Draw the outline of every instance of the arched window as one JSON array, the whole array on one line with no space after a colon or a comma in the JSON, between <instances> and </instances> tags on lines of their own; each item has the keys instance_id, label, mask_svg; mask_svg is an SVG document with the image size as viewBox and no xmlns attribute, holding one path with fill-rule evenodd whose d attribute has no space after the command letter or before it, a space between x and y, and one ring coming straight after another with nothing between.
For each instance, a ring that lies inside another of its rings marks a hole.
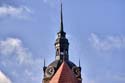
<instances>
[{"instance_id":1,"label":"arched window","mask_svg":"<svg viewBox=\"0 0 125 83\"><path fill-rule=\"evenodd\" d=\"M58 57L59 53L59 49L56 50L56 54Z\"/></svg>"}]
</instances>

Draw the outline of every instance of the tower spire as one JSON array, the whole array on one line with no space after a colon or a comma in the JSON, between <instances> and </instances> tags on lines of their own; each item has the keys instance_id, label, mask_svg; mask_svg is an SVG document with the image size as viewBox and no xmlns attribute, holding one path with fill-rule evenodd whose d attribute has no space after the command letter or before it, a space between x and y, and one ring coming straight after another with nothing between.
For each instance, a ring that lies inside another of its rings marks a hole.
<instances>
[{"instance_id":1,"label":"tower spire","mask_svg":"<svg viewBox=\"0 0 125 83\"><path fill-rule=\"evenodd\" d=\"M60 10L61 8L60 13L61 11L60 15L61 13L60 18L60 32L64 32L63 27L63 15L62 4L62 0L60 0L61 5L59 6L61 6Z\"/></svg>"},{"instance_id":2,"label":"tower spire","mask_svg":"<svg viewBox=\"0 0 125 83\"><path fill-rule=\"evenodd\" d=\"M68 53L69 43L67 37L66 39L66 34L63 29L63 14L62 5L62 1L60 0L60 4L61 2L60 7L61 11L60 12L60 31L56 34L58 35L55 43L56 53L56 59L58 60L62 59L61 60L65 59L63 60L68 60L69 56L68 58Z\"/></svg>"},{"instance_id":3,"label":"tower spire","mask_svg":"<svg viewBox=\"0 0 125 83\"><path fill-rule=\"evenodd\" d=\"M46 67L45 60L44 58L44 65L43 69L44 73L43 83L82 83L81 73L80 60L79 63L79 67L74 64L74 63L69 60L69 42L66 36L66 32L64 32L63 21L63 13L62 0L60 0L59 13L60 13L59 16L60 21L59 24L59 32L57 32L57 37L55 43L55 59L52 63L47 66Z\"/></svg>"}]
</instances>

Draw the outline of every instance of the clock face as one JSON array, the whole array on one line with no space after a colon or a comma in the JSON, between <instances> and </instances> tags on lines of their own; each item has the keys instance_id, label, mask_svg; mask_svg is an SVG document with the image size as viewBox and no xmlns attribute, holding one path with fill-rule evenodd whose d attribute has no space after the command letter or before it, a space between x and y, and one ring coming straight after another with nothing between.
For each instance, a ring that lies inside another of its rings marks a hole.
<instances>
[{"instance_id":1,"label":"clock face","mask_svg":"<svg viewBox=\"0 0 125 83\"><path fill-rule=\"evenodd\" d=\"M79 67L78 69L77 67L75 71L76 77L79 77L81 74Z\"/></svg>"},{"instance_id":2,"label":"clock face","mask_svg":"<svg viewBox=\"0 0 125 83\"><path fill-rule=\"evenodd\" d=\"M54 67L50 66L48 68L47 66L46 72L46 76L49 77L54 76L52 75L56 72L55 71Z\"/></svg>"},{"instance_id":3,"label":"clock face","mask_svg":"<svg viewBox=\"0 0 125 83\"><path fill-rule=\"evenodd\" d=\"M74 73L76 76L76 77L80 77L81 75L81 73L80 68L76 67L73 67L72 69Z\"/></svg>"}]
</instances>

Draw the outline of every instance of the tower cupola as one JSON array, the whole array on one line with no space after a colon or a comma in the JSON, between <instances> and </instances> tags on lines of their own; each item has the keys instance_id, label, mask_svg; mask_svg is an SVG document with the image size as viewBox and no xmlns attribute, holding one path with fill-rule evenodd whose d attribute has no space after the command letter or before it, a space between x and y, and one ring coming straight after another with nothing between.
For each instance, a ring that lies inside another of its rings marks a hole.
<instances>
[{"instance_id":1,"label":"tower cupola","mask_svg":"<svg viewBox=\"0 0 125 83\"><path fill-rule=\"evenodd\" d=\"M56 53L56 59L58 60L65 59L63 60L68 60L69 56L68 54L69 44L68 39L66 37L66 33L64 32L63 23L63 17L62 6L62 2L61 4L61 9L60 22L60 30L57 34L57 38L55 43Z\"/></svg>"}]
</instances>

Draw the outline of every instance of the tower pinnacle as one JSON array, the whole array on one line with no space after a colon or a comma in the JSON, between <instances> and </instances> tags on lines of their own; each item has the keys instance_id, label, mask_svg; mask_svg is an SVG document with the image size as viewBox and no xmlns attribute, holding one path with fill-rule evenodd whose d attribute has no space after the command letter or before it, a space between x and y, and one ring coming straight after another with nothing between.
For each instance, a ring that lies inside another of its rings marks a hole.
<instances>
[{"instance_id":1,"label":"tower pinnacle","mask_svg":"<svg viewBox=\"0 0 125 83\"><path fill-rule=\"evenodd\" d=\"M62 4L62 0L61 3L61 8L60 13L61 11L60 15L61 13L60 18L61 18L60 21L60 32L64 32L63 27L63 17Z\"/></svg>"}]
</instances>

